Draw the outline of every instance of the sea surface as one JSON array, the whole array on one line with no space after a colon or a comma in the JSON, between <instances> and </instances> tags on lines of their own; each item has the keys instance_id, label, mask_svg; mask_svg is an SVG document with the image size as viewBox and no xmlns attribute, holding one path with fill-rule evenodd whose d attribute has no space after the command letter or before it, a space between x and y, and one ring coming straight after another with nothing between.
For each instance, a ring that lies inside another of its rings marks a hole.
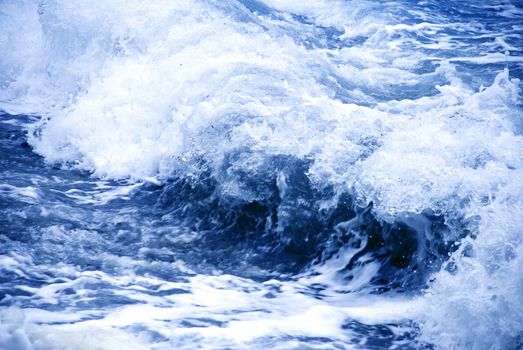
<instances>
[{"instance_id":1,"label":"sea surface","mask_svg":"<svg viewBox=\"0 0 523 350\"><path fill-rule=\"evenodd\" d=\"M402 0L380 1L346 0L54 0L0 0L0 350L335 349L373 350L388 349L437 350L443 349L514 350L523 348L523 30L523 2L519 0Z\"/></svg>"}]
</instances>

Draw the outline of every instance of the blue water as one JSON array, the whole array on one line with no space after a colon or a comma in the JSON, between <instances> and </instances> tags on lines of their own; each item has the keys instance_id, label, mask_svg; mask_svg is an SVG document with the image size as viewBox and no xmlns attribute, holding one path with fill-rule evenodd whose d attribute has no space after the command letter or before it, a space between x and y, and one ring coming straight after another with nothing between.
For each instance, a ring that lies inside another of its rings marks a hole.
<instances>
[{"instance_id":1,"label":"blue water","mask_svg":"<svg viewBox=\"0 0 523 350\"><path fill-rule=\"evenodd\" d=\"M518 1L293 1L111 1L103 2L30 1L0 2L0 349L475 349L518 349L523 347L523 220L523 106L520 92L523 75L523 5Z\"/></svg>"}]
</instances>

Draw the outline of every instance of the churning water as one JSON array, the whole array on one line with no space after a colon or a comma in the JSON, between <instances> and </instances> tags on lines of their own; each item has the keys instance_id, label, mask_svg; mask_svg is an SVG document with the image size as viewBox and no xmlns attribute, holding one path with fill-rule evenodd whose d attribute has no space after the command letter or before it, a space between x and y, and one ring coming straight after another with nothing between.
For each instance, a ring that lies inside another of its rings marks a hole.
<instances>
[{"instance_id":1,"label":"churning water","mask_svg":"<svg viewBox=\"0 0 523 350\"><path fill-rule=\"evenodd\" d=\"M518 0L428 0L422 1L292 0L128 0L92 1L0 0L0 341L0 349L502 349L520 349L523 345L523 107L520 91L523 74L523 4Z\"/></svg>"}]
</instances>

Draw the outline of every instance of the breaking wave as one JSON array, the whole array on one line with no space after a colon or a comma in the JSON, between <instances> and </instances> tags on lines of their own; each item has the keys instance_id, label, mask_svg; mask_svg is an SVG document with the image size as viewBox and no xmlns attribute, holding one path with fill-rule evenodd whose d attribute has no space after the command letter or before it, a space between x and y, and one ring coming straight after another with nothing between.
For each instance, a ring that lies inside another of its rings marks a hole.
<instances>
[{"instance_id":1,"label":"breaking wave","mask_svg":"<svg viewBox=\"0 0 523 350\"><path fill-rule=\"evenodd\" d=\"M523 77L523 9L517 1L490 1L480 5L471 1L315 1L243 0L223 2L207 0L159 1L0 1L0 99L2 143L0 195L1 225L0 349L118 348L122 343L131 348L312 348L515 349L522 346L523 312L523 220L523 128L519 78Z\"/></svg>"}]
</instances>

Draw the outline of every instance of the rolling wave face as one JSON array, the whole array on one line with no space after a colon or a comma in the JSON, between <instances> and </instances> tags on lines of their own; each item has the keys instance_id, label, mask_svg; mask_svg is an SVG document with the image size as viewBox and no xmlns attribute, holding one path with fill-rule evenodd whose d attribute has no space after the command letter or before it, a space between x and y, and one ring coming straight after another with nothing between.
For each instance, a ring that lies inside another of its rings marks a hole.
<instances>
[{"instance_id":1,"label":"rolling wave face","mask_svg":"<svg viewBox=\"0 0 523 350\"><path fill-rule=\"evenodd\" d=\"M238 347L329 348L357 345L371 349L398 346L449 348L516 348L521 345L523 318L521 221L523 165L521 101L523 10L517 2L493 1L480 5L473 2L343 1L153 1L113 1L103 3L50 1L0 2L0 87L0 109L10 114L35 115L39 118L3 115L2 182L0 186L5 244L1 280L5 281L0 346L43 349L91 336L86 326L101 330L92 343L107 348L123 343L150 348Z\"/></svg>"}]
</instances>

